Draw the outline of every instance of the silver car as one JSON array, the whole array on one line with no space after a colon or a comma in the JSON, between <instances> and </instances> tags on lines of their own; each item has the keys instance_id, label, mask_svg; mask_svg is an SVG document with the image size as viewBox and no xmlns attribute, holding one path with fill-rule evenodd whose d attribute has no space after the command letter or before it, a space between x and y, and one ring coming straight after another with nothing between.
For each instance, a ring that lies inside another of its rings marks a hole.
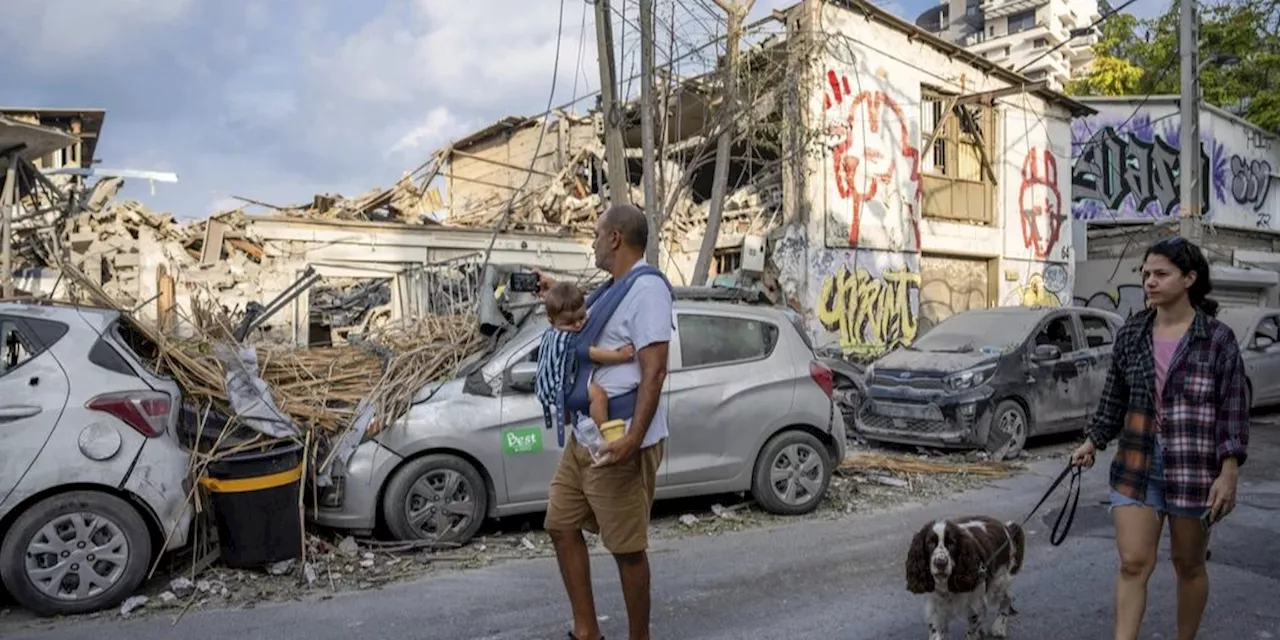
<instances>
[{"instance_id":1,"label":"silver car","mask_svg":"<svg viewBox=\"0 0 1280 640\"><path fill-rule=\"evenodd\" d=\"M1280 309L1249 307L1223 307L1218 314L1218 318L1232 329L1240 346L1247 382L1247 400L1250 408L1258 408L1280 404Z\"/></svg>"},{"instance_id":2,"label":"silver car","mask_svg":"<svg viewBox=\"0 0 1280 640\"><path fill-rule=\"evenodd\" d=\"M0 560L0 582L21 604L42 615L81 613L113 606L131 595L141 583L157 553L186 545L192 515L186 504L189 453L179 445L175 431L181 397L175 382L148 369L134 348L147 342L114 311L48 304L0 303Z\"/></svg>"},{"instance_id":3,"label":"silver car","mask_svg":"<svg viewBox=\"0 0 1280 640\"><path fill-rule=\"evenodd\" d=\"M670 437L658 478L657 499L747 491L767 510L781 514L801 514L815 509L823 498L835 466L845 453L844 421L832 398L832 373L815 355L798 317L791 312L770 307L677 299L673 310L674 333L664 396L669 415ZM541 312L534 314L500 346L466 366L457 378L425 388L405 417L375 438L362 444L347 464L345 477L320 493L315 519L321 525L368 533L383 522L395 538L467 542L486 519L546 510L548 485L561 454L554 431L544 428L543 411L532 390L539 339L547 324Z\"/></svg>"}]
</instances>

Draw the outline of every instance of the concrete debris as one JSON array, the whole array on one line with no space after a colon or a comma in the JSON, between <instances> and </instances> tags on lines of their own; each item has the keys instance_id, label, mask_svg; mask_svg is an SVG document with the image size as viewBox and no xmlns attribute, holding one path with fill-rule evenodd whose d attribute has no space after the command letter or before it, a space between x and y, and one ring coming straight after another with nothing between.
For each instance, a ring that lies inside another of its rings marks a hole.
<instances>
[{"instance_id":1,"label":"concrete debris","mask_svg":"<svg viewBox=\"0 0 1280 640\"><path fill-rule=\"evenodd\" d=\"M355 198L349 198L336 194L317 194L309 204L282 207L270 205L245 198L239 198L248 203L266 206L285 216L330 220L358 220L412 224L436 224L435 220L430 215L444 208L438 188L424 188L415 183L410 175L405 175L390 188L374 188Z\"/></svg>"},{"instance_id":2,"label":"concrete debris","mask_svg":"<svg viewBox=\"0 0 1280 640\"><path fill-rule=\"evenodd\" d=\"M691 527L699 523L699 518L692 514L685 514L679 517L679 522L686 527Z\"/></svg>"},{"instance_id":3,"label":"concrete debris","mask_svg":"<svg viewBox=\"0 0 1280 640\"><path fill-rule=\"evenodd\" d=\"M390 281L386 279L365 279L361 280L341 282L314 287L310 292L310 306L313 317L317 315L322 323L331 327L347 327L360 325L370 312L376 308L390 303L392 299Z\"/></svg>"},{"instance_id":4,"label":"concrete debris","mask_svg":"<svg viewBox=\"0 0 1280 640\"><path fill-rule=\"evenodd\" d=\"M146 605L150 599L146 596L139 595L127 598L121 605L120 610L120 615L124 617L130 616L133 612Z\"/></svg>"},{"instance_id":5,"label":"concrete debris","mask_svg":"<svg viewBox=\"0 0 1280 640\"><path fill-rule=\"evenodd\" d=\"M197 589L197 585L191 580L185 577L177 577L172 580L169 585L169 590L181 598L186 598L193 594Z\"/></svg>"},{"instance_id":6,"label":"concrete debris","mask_svg":"<svg viewBox=\"0 0 1280 640\"><path fill-rule=\"evenodd\" d=\"M271 575L278 576L287 574L292 570L295 560L293 559L288 559L273 563L267 566L267 572Z\"/></svg>"},{"instance_id":7,"label":"concrete debris","mask_svg":"<svg viewBox=\"0 0 1280 640\"><path fill-rule=\"evenodd\" d=\"M353 537L347 536L340 541L336 549L345 556L356 556L359 552L359 545Z\"/></svg>"}]
</instances>

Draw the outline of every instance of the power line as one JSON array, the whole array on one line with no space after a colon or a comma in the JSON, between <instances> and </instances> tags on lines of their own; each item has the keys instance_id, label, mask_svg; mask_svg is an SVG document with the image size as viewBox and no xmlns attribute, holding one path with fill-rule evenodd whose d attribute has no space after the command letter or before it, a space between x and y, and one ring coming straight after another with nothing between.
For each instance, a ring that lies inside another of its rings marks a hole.
<instances>
[{"instance_id":1,"label":"power line","mask_svg":"<svg viewBox=\"0 0 1280 640\"><path fill-rule=\"evenodd\" d=\"M493 230L487 246L481 268L481 273L489 264L492 250L498 236L514 209L515 202L520 193L526 188L533 174L535 165L538 158L550 117L558 80L558 75L563 37L565 0L560 0L559 7L559 16L553 70L546 110L543 115L543 120L534 150L530 158L529 164L524 181L517 190L513 191L509 201Z\"/></svg>"},{"instance_id":2,"label":"power line","mask_svg":"<svg viewBox=\"0 0 1280 640\"><path fill-rule=\"evenodd\" d=\"M1083 29L1073 30L1067 39L1055 46L1049 49L1031 61L1017 69L1014 73L1020 73L1027 68L1061 48L1076 38L1090 33L1100 24L1121 11L1135 2L1137 0L1128 0L1112 11L1101 16L1092 23Z\"/></svg>"}]
</instances>

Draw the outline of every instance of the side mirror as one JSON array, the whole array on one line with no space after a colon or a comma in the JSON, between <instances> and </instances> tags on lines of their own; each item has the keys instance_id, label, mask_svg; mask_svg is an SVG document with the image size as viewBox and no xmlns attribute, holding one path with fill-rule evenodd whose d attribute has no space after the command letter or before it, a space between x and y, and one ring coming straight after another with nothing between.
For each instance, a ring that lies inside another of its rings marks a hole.
<instances>
[{"instance_id":1,"label":"side mirror","mask_svg":"<svg viewBox=\"0 0 1280 640\"><path fill-rule=\"evenodd\" d=\"M530 392L534 391L537 372L537 364L530 362L519 362L510 369L509 376L509 381L510 387L518 391L525 392Z\"/></svg>"},{"instance_id":2,"label":"side mirror","mask_svg":"<svg viewBox=\"0 0 1280 640\"><path fill-rule=\"evenodd\" d=\"M1261 350L1268 348L1274 344L1275 344L1275 340L1266 334L1260 332L1255 334L1252 349Z\"/></svg>"},{"instance_id":3,"label":"side mirror","mask_svg":"<svg viewBox=\"0 0 1280 640\"><path fill-rule=\"evenodd\" d=\"M1056 345L1037 345L1034 349L1031 356L1032 361L1037 362L1041 362L1057 360L1061 357L1061 351Z\"/></svg>"}]
</instances>

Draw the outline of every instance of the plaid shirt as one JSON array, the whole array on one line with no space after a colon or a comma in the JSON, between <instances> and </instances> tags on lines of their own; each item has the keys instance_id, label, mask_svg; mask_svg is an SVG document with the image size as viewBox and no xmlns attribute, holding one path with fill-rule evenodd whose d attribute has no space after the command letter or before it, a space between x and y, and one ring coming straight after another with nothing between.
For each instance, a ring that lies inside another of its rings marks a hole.
<instances>
[{"instance_id":1,"label":"plaid shirt","mask_svg":"<svg viewBox=\"0 0 1280 640\"><path fill-rule=\"evenodd\" d=\"M1164 493L1170 506L1187 509L1208 508L1210 488L1220 472L1223 459L1235 457L1240 465L1245 463L1249 427L1244 366L1237 341L1230 327L1198 310L1185 339L1172 357L1162 395L1163 419L1160 436L1164 452L1165 480ZM1155 367L1152 344L1153 309L1133 315L1118 333L1113 349L1113 358L1100 402L1086 433L1100 450L1118 436L1117 451L1110 470L1110 484L1117 492L1137 500L1144 500L1156 435L1154 396Z\"/></svg>"}]
</instances>

